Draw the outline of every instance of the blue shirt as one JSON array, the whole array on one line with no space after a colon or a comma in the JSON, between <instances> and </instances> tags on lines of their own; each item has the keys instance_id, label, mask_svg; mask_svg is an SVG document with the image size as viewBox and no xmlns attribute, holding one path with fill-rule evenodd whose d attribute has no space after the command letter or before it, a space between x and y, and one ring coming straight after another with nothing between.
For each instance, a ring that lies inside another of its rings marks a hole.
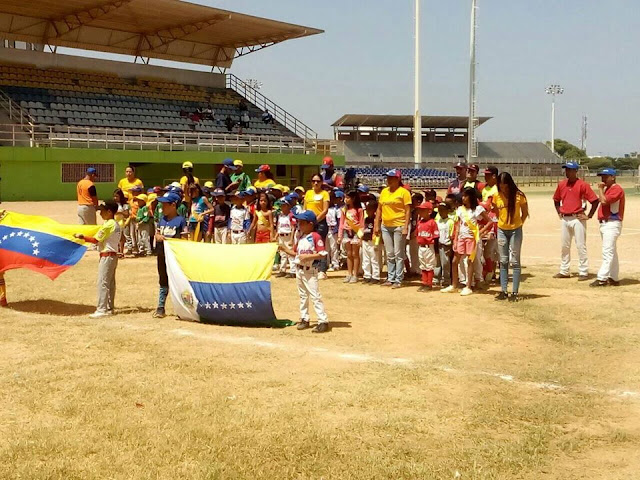
<instances>
[{"instance_id":1,"label":"blue shirt","mask_svg":"<svg viewBox=\"0 0 640 480\"><path fill-rule=\"evenodd\" d=\"M183 216L177 216L170 220L166 216L162 216L155 231L166 238L181 238L182 233L187 232L187 224ZM164 255L164 246L163 242L158 242L157 246L158 254Z\"/></svg>"}]
</instances>

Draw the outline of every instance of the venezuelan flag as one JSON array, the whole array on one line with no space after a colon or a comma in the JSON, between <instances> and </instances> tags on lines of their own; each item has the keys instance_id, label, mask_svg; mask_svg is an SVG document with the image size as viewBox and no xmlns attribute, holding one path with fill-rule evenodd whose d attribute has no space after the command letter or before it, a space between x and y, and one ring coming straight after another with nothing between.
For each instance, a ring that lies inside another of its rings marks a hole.
<instances>
[{"instance_id":1,"label":"venezuelan flag","mask_svg":"<svg viewBox=\"0 0 640 480\"><path fill-rule=\"evenodd\" d=\"M206 323L255 325L256 324L276 324L276 318L272 304L270 277L277 246L275 243L249 245L226 245L197 243L178 240L167 240L164 245L169 283L169 288L175 311L180 318Z\"/></svg>"},{"instance_id":2,"label":"venezuelan flag","mask_svg":"<svg viewBox=\"0 0 640 480\"><path fill-rule=\"evenodd\" d=\"M90 226L64 225L46 217L20 214L4 210L0 212L0 273L13 269L26 268L42 273L53 280L77 263L83 256L86 251L85 241L73 238L73 233L82 233L89 236L95 236L100 226Z\"/></svg>"}]
</instances>

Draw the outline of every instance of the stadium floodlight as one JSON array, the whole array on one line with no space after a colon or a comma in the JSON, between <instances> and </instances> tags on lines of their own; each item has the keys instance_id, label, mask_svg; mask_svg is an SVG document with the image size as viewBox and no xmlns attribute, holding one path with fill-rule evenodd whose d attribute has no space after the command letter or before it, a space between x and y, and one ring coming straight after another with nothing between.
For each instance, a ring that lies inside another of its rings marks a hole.
<instances>
[{"instance_id":1,"label":"stadium floodlight","mask_svg":"<svg viewBox=\"0 0 640 480\"><path fill-rule=\"evenodd\" d=\"M414 168L419 168L422 161L422 122L419 103L420 95L420 0L415 0L415 47L414 70L415 68L414 89Z\"/></svg>"},{"instance_id":2,"label":"stadium floodlight","mask_svg":"<svg viewBox=\"0 0 640 480\"><path fill-rule=\"evenodd\" d=\"M552 95L551 132L551 149L555 154L555 99L556 95L562 95L564 92L564 88L557 84L553 84L548 86L545 91L547 95Z\"/></svg>"}]
</instances>

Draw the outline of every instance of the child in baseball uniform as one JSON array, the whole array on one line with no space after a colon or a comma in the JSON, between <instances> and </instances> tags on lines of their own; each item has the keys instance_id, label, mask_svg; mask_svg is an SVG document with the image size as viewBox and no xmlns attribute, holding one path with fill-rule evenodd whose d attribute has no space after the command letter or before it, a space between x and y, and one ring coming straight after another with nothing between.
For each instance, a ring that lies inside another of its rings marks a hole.
<instances>
[{"instance_id":1,"label":"child in baseball uniform","mask_svg":"<svg viewBox=\"0 0 640 480\"><path fill-rule=\"evenodd\" d=\"M312 329L313 333L323 333L329 331L329 322L319 290L318 271L319 262L327 255L322 237L314 231L317 220L314 212L307 210L295 215L301 236L293 250L283 246L279 247L280 251L290 255L294 255L297 266L297 271L296 275L298 290L300 297L300 321L297 326L298 331L309 328L310 320L309 306L312 302L319 323Z\"/></svg>"},{"instance_id":2,"label":"child in baseball uniform","mask_svg":"<svg viewBox=\"0 0 640 480\"><path fill-rule=\"evenodd\" d=\"M231 237L231 244L246 244L248 241L248 236L251 225L251 215L249 209L245 204L245 196L244 192L235 192L232 197L232 206L230 211L229 226Z\"/></svg>"},{"instance_id":3,"label":"child in baseball uniform","mask_svg":"<svg viewBox=\"0 0 640 480\"><path fill-rule=\"evenodd\" d=\"M439 229L437 224L431 216L434 208L430 202L426 201L416 207L418 218L416 225L416 236L418 244L418 252L421 274L421 286L418 291L421 292L426 292L431 290L433 286L434 272L436 268L437 264Z\"/></svg>"},{"instance_id":4,"label":"child in baseball uniform","mask_svg":"<svg viewBox=\"0 0 640 480\"><path fill-rule=\"evenodd\" d=\"M330 199L331 204L330 205L326 217L328 227L327 244L329 255L328 261L330 265L329 271L336 271L340 269L340 245L338 241L338 236L340 221L342 214L342 206L344 195L342 191L337 190L337 191L332 192Z\"/></svg>"},{"instance_id":5,"label":"child in baseball uniform","mask_svg":"<svg viewBox=\"0 0 640 480\"><path fill-rule=\"evenodd\" d=\"M291 211L292 203L292 199L288 196L281 201L281 212L277 219L277 230L278 244L287 248L292 249L294 244L294 235L296 227L296 222L294 215ZM280 255L280 260L278 277L283 277L288 276L294 279L296 271L295 257L282 252ZM287 275L287 266L290 272Z\"/></svg>"},{"instance_id":6,"label":"child in baseball uniform","mask_svg":"<svg viewBox=\"0 0 640 480\"><path fill-rule=\"evenodd\" d=\"M366 204L362 244L362 250L363 254L362 263L364 283L372 284L376 284L380 283L381 249L379 242L379 237L374 238L373 233L378 205L377 200L373 199Z\"/></svg>"}]
</instances>

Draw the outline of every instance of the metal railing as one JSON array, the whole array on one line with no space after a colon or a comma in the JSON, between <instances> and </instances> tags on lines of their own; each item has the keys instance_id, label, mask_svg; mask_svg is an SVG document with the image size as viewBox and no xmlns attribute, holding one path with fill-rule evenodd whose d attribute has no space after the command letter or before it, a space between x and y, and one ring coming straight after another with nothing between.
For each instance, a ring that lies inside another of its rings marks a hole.
<instances>
[{"instance_id":1,"label":"metal railing","mask_svg":"<svg viewBox=\"0 0 640 480\"><path fill-rule=\"evenodd\" d=\"M340 149L337 141L326 140L312 140L296 137L220 134L197 132L182 132L86 127L56 126L44 126L25 123L0 125L0 145L15 146L128 150L187 151L215 152L279 153L286 154L336 154Z\"/></svg>"},{"instance_id":2,"label":"metal railing","mask_svg":"<svg viewBox=\"0 0 640 480\"><path fill-rule=\"evenodd\" d=\"M269 111L276 121L280 123L297 135L308 140L318 139L318 135L315 131L252 87L233 74L226 74L226 87L233 90L240 95L263 111Z\"/></svg>"},{"instance_id":3,"label":"metal railing","mask_svg":"<svg viewBox=\"0 0 640 480\"><path fill-rule=\"evenodd\" d=\"M33 118L25 111L4 92L0 88L0 106L8 115L10 119L21 125L34 123Z\"/></svg>"}]
</instances>

